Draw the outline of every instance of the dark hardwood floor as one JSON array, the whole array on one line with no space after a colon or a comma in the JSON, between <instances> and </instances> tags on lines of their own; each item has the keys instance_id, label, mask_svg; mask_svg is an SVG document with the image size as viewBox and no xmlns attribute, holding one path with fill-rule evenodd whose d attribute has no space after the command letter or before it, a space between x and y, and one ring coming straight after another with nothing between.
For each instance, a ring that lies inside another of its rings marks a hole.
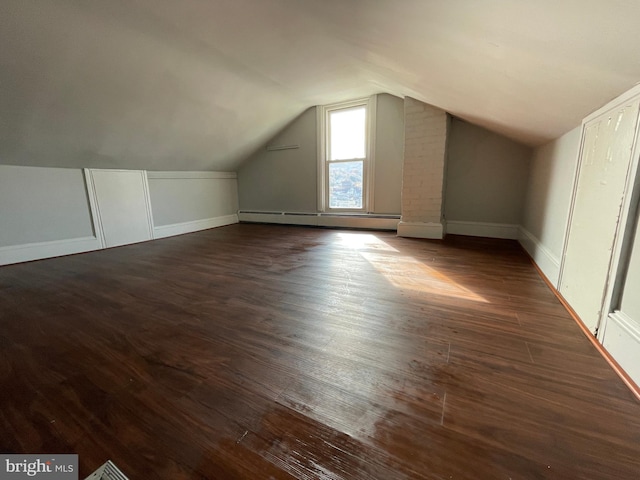
<instances>
[{"instance_id":1,"label":"dark hardwood floor","mask_svg":"<svg viewBox=\"0 0 640 480\"><path fill-rule=\"evenodd\" d=\"M0 451L19 453L79 453L82 479L109 458L132 479L515 479L640 479L640 405L568 315L515 242L452 237L443 242L397 238L393 233L342 231L266 225L235 225L188 235L102 251L0 268Z\"/></svg>"}]
</instances>

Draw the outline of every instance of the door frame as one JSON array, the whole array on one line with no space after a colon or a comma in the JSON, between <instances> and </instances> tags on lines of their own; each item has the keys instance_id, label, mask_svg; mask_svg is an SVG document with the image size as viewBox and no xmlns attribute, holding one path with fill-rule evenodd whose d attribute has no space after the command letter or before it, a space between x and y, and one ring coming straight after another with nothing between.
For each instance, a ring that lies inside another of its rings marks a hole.
<instances>
[{"instance_id":1,"label":"door frame","mask_svg":"<svg viewBox=\"0 0 640 480\"><path fill-rule=\"evenodd\" d=\"M614 239L600 312L600 316L596 325L596 337L601 343L605 332L607 319L615 304L620 298L622 284L626 270L624 260L628 260L630 246L629 241L633 233L636 209L640 195L640 181L638 177L638 167L640 152L640 119L637 120L633 139L630 164L627 171L620 214ZM559 292L564 274L565 262L581 170L584 157L585 128L587 124L628 102L640 97L640 84L638 84L583 119L578 154L578 160L574 177L569 213L565 231L558 282L556 287Z\"/></svg>"}]
</instances>

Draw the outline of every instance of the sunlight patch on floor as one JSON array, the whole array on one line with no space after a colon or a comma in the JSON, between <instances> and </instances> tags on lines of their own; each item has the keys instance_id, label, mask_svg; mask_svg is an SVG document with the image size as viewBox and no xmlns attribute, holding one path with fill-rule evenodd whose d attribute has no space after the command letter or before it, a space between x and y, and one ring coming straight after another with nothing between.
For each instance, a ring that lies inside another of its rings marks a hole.
<instances>
[{"instance_id":1,"label":"sunlight patch on floor","mask_svg":"<svg viewBox=\"0 0 640 480\"><path fill-rule=\"evenodd\" d=\"M392 284L399 288L412 290L480 302L487 303L486 299L461 285L436 269L428 266L410 256L402 256L373 252L359 252L365 259Z\"/></svg>"},{"instance_id":2,"label":"sunlight patch on floor","mask_svg":"<svg viewBox=\"0 0 640 480\"><path fill-rule=\"evenodd\" d=\"M392 252L397 252L398 250L392 247L372 234L352 233L346 233L342 232L337 234L339 244L358 250L367 249Z\"/></svg>"}]
</instances>

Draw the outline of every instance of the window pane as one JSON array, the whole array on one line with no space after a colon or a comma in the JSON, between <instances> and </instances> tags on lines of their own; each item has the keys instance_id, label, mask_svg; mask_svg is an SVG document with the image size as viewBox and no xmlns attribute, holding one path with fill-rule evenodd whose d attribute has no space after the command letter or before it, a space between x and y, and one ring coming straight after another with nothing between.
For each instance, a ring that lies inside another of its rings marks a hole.
<instances>
[{"instance_id":1,"label":"window pane","mask_svg":"<svg viewBox=\"0 0 640 480\"><path fill-rule=\"evenodd\" d=\"M330 112L330 160L341 160L365 157L365 139L366 107L360 107Z\"/></svg>"},{"instance_id":2,"label":"window pane","mask_svg":"<svg viewBox=\"0 0 640 480\"><path fill-rule=\"evenodd\" d=\"M329 163L329 208L362 208L363 200L362 190L363 178L363 161Z\"/></svg>"}]
</instances>

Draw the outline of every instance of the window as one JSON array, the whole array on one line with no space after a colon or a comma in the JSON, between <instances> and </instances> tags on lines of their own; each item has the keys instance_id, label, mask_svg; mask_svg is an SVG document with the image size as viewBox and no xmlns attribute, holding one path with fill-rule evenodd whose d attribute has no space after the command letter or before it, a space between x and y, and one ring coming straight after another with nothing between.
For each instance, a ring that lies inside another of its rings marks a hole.
<instances>
[{"instance_id":1,"label":"window","mask_svg":"<svg viewBox=\"0 0 640 480\"><path fill-rule=\"evenodd\" d=\"M319 207L320 211L343 212L367 212L372 210L373 161L372 134L374 127L375 96L371 98L324 106L319 108L318 124L320 128L319 171Z\"/></svg>"}]
</instances>

